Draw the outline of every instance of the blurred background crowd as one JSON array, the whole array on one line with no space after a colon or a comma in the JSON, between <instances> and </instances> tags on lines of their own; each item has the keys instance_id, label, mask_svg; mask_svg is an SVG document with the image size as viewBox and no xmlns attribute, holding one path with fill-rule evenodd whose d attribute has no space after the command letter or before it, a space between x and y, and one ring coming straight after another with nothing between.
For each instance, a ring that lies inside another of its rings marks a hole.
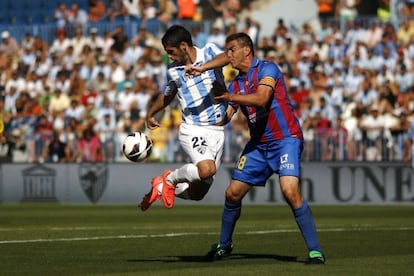
<instances>
[{"instance_id":1,"label":"blurred background crowd","mask_svg":"<svg viewBox=\"0 0 414 276\"><path fill-rule=\"evenodd\" d=\"M126 160L121 153L122 140L129 132L144 131L146 111L165 87L168 60L160 43L160 38L167 27L176 23L184 25L192 32L195 45L202 48L209 41L223 47L227 34L242 31L248 33L254 41L258 57L276 62L285 76L288 90L305 135L304 161L384 161L409 162L412 156L414 121L414 1L364 0L311 0L317 7L315 19L297 24L288 21L282 17L275 17L273 22L261 22L250 17L253 10L269 1L215 0L66 0L61 1L33 0L0 0L0 9L0 162L120 162ZM181 122L181 114L177 102L167 108L158 118L162 125L158 130L147 132L155 142L151 160L155 162L181 162L186 158L177 141L177 129ZM249 135L243 116L236 115L227 127L224 162L235 162ZM237 73L227 66L224 70L227 83ZM264 24L273 29L271 33L262 32Z\"/></svg>"}]
</instances>

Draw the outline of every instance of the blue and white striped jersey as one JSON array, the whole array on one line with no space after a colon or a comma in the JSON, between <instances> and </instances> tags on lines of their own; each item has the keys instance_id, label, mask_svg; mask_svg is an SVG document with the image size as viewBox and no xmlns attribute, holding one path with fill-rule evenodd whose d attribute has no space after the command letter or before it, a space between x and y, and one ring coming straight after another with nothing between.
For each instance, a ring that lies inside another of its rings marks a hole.
<instances>
[{"instance_id":1,"label":"blue and white striped jersey","mask_svg":"<svg viewBox=\"0 0 414 276\"><path fill-rule=\"evenodd\" d=\"M210 93L213 87L213 82L218 82L225 88L222 69L218 68L214 70L209 70L198 76L190 76L185 74L185 66L178 66L174 63L169 65L167 74L168 84L165 90L164 94L171 94L176 93L182 110L182 116L183 122L192 125L206 126L211 125L216 125L222 123L225 119L226 103L215 101L213 93ZM215 44L209 43L202 48L197 48L197 56L194 65L198 66L207 62L213 59L222 52Z\"/></svg>"}]
</instances>

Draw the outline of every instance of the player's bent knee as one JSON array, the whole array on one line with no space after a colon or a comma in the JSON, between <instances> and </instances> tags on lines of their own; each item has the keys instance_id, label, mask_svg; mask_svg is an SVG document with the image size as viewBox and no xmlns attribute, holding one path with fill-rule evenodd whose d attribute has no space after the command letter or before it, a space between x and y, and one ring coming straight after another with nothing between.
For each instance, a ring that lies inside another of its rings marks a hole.
<instances>
[{"instance_id":1,"label":"player's bent knee","mask_svg":"<svg viewBox=\"0 0 414 276\"><path fill-rule=\"evenodd\" d=\"M231 203L236 203L240 201L241 199L241 195L234 193L232 192L234 191L226 190L225 196L226 200L227 201Z\"/></svg>"},{"instance_id":2,"label":"player's bent knee","mask_svg":"<svg viewBox=\"0 0 414 276\"><path fill-rule=\"evenodd\" d=\"M197 164L198 169L199 177L204 180L213 177L216 173L216 166L214 161L212 160L205 160L207 161L203 161Z\"/></svg>"}]
</instances>

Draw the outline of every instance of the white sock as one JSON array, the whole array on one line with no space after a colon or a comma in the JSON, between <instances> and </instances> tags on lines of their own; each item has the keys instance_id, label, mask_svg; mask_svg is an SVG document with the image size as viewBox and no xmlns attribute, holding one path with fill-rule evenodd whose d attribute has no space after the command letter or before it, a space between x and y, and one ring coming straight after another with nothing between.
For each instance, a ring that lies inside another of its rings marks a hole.
<instances>
[{"instance_id":1,"label":"white sock","mask_svg":"<svg viewBox=\"0 0 414 276\"><path fill-rule=\"evenodd\" d=\"M179 183L176 185L175 194L176 196L184 199L188 199L188 197L187 192L186 192L189 187L189 183L183 182L185 183Z\"/></svg>"},{"instance_id":2,"label":"white sock","mask_svg":"<svg viewBox=\"0 0 414 276\"><path fill-rule=\"evenodd\" d=\"M182 167L175 170L167 176L167 181L170 183L175 184L185 182L189 183L201 180L199 175L197 166L193 164L187 164L183 166Z\"/></svg>"},{"instance_id":3,"label":"white sock","mask_svg":"<svg viewBox=\"0 0 414 276\"><path fill-rule=\"evenodd\" d=\"M182 198L187 199L188 197L187 193L184 192L189 188L189 183L183 182L184 183L179 183L176 185L175 194L177 196ZM159 183L157 186L157 191L160 196L162 193L163 183Z\"/></svg>"}]
</instances>

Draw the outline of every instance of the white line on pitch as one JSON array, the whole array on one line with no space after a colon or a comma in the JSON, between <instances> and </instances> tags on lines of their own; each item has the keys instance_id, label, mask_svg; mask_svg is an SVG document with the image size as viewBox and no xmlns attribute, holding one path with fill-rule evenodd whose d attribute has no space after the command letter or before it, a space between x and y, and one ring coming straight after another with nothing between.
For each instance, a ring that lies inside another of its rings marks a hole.
<instances>
[{"instance_id":1,"label":"white line on pitch","mask_svg":"<svg viewBox=\"0 0 414 276\"><path fill-rule=\"evenodd\" d=\"M28 243L51 242L74 241L89 241L96 240L119 239L130 239L153 238L159 238L178 237L183 236L206 235L217 235L218 233L185 232L183 233L171 233L152 235L128 235L106 236L84 237L63 238L45 239L16 240L0 240L0 244L7 244ZM340 232L363 231L407 231L414 230L414 227L397 227L363 228L358 227L354 228L338 228L322 229L318 229L318 232ZM242 233L238 233L235 235L255 235L277 233L285 233L298 232L298 229L276 229L278 230L256 231L249 231Z\"/></svg>"}]
</instances>

